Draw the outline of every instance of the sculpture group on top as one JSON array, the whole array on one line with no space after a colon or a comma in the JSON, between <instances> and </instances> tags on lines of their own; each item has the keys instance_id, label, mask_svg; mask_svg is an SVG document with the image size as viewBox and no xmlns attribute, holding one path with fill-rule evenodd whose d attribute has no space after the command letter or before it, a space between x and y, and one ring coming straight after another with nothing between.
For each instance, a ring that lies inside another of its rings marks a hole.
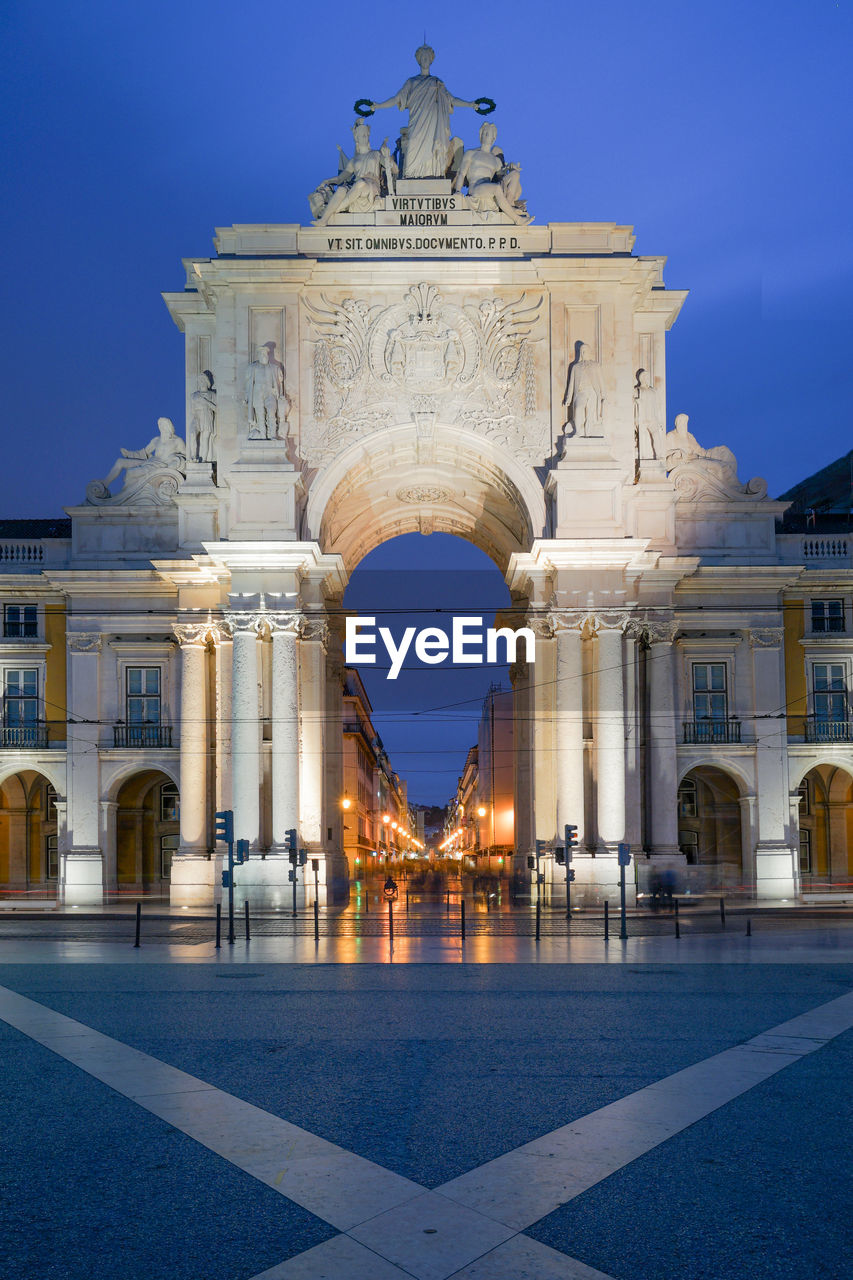
<instances>
[{"instance_id":1,"label":"sculpture group on top","mask_svg":"<svg viewBox=\"0 0 853 1280\"><path fill-rule=\"evenodd\" d=\"M160 506L172 502L186 473L186 444L177 434L170 418L162 417L158 420L158 434L144 448L137 450L121 449L119 457L108 474L102 479L93 480L86 488L87 504L99 506L110 504L119 505ZM115 494L111 493L110 486L124 472L124 486Z\"/></svg>"},{"instance_id":2,"label":"sculpture group on top","mask_svg":"<svg viewBox=\"0 0 853 1280\"><path fill-rule=\"evenodd\" d=\"M409 113L393 153L386 137L378 151L371 148L369 127L362 118L353 127L356 151L350 159L339 145L339 167L337 175L323 180L309 196L310 212L318 225L324 226L338 213L368 213L380 207L383 197L395 195L397 179L449 179L456 194L467 188L464 205L484 221L504 217L519 225L532 220L521 197L520 164L506 162L502 152L496 147L497 129L490 121L481 126L479 147L466 150L460 138L451 135L450 117L455 107L471 107L480 115L490 114L496 104L489 98L470 100L455 97L429 69L436 54L427 44L415 51L420 73L407 79L399 91L383 103L361 98L354 107L363 118L390 106Z\"/></svg>"},{"instance_id":3,"label":"sculpture group on top","mask_svg":"<svg viewBox=\"0 0 853 1280\"><path fill-rule=\"evenodd\" d=\"M666 468L680 498L691 500L698 498L728 500L734 498L765 498L767 491L767 481L756 476L743 485L739 480L737 472L737 459L730 449L723 445L703 448L688 429L688 414L676 414L674 429L666 433L664 444Z\"/></svg>"}]
</instances>

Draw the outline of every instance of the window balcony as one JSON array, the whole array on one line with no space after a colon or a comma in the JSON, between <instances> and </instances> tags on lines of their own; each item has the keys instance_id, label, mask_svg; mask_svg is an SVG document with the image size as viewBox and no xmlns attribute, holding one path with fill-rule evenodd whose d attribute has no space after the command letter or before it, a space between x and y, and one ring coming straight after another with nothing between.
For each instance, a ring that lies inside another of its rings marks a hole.
<instances>
[{"instance_id":1,"label":"window balcony","mask_svg":"<svg viewBox=\"0 0 853 1280\"><path fill-rule=\"evenodd\" d=\"M148 724L146 725L114 725L114 748L172 748L172 726L166 725Z\"/></svg>"},{"instance_id":2,"label":"window balcony","mask_svg":"<svg viewBox=\"0 0 853 1280\"><path fill-rule=\"evenodd\" d=\"M683 743L693 745L714 745L737 744L741 743L741 720L731 717L726 719L702 719L683 723Z\"/></svg>"},{"instance_id":3,"label":"window balcony","mask_svg":"<svg viewBox=\"0 0 853 1280\"><path fill-rule=\"evenodd\" d=\"M0 727L0 749L43 749L48 747L48 729L45 723Z\"/></svg>"},{"instance_id":4,"label":"window balcony","mask_svg":"<svg viewBox=\"0 0 853 1280\"><path fill-rule=\"evenodd\" d=\"M847 743L853 741L853 722L846 718L831 718L819 717L812 715L805 718L805 742L820 743L829 743L838 742Z\"/></svg>"}]
</instances>

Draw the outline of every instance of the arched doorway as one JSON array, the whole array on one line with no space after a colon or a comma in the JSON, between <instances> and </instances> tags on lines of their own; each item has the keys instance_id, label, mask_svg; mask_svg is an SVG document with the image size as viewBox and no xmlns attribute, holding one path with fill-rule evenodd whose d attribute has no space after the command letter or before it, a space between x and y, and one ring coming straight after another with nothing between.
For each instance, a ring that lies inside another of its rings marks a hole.
<instances>
[{"instance_id":1,"label":"arched doorway","mask_svg":"<svg viewBox=\"0 0 853 1280\"><path fill-rule=\"evenodd\" d=\"M35 771L23 770L0 783L0 884L12 895L42 896L56 893L59 877L58 828L55 789L46 777Z\"/></svg>"},{"instance_id":2,"label":"arched doorway","mask_svg":"<svg viewBox=\"0 0 853 1280\"><path fill-rule=\"evenodd\" d=\"M801 884L803 891L848 891L853 881L853 778L847 770L834 765L821 764L808 771L799 785L799 835Z\"/></svg>"},{"instance_id":3,"label":"arched doorway","mask_svg":"<svg viewBox=\"0 0 853 1280\"><path fill-rule=\"evenodd\" d=\"M687 861L689 879L700 891L715 891L737 887L744 883L741 796L739 785L733 777L716 767L698 766L687 773L680 783L678 791L678 832L679 846Z\"/></svg>"},{"instance_id":4,"label":"arched doorway","mask_svg":"<svg viewBox=\"0 0 853 1280\"><path fill-rule=\"evenodd\" d=\"M414 894L434 896L488 871L490 858L495 875L503 867L508 877L513 846L514 784L513 707L504 640L500 641L496 662L489 663L482 640L473 640L470 652L482 655L482 661L454 662L452 652L432 663L417 654L415 637L430 628L446 635L452 647L453 618L481 619L483 628L499 625L516 628L525 621L511 612L512 600L503 575L493 559L467 539L438 532L426 537L414 532L388 539L362 559L352 574L342 603L348 615L372 619L375 636L385 626L399 645L408 631L413 633L405 659L392 679L385 642L375 644L376 663L344 667L344 738L342 788L343 845L355 894L373 891L387 871L408 881ZM456 837L448 842L448 830L435 831L435 810L443 809Z\"/></svg>"},{"instance_id":5,"label":"arched doorway","mask_svg":"<svg viewBox=\"0 0 853 1280\"><path fill-rule=\"evenodd\" d=\"M178 788L174 781L160 771L149 770L135 775L125 781L118 792L116 815L116 880L119 893L148 893L153 895L168 894L172 858L179 845L179 801Z\"/></svg>"}]
</instances>

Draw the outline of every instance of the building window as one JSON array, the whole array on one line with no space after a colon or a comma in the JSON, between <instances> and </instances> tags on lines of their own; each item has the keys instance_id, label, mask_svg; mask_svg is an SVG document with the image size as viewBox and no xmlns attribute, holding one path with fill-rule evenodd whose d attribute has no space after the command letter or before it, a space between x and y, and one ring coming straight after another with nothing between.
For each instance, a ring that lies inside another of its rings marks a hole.
<instances>
[{"instance_id":1,"label":"building window","mask_svg":"<svg viewBox=\"0 0 853 1280\"><path fill-rule=\"evenodd\" d=\"M845 628L844 604L842 599L831 599L827 600L811 600L811 617L812 629L813 633L844 632Z\"/></svg>"},{"instance_id":2,"label":"building window","mask_svg":"<svg viewBox=\"0 0 853 1280\"><path fill-rule=\"evenodd\" d=\"M160 791L160 820L164 822L179 820L179 793L176 784L169 782L162 785Z\"/></svg>"},{"instance_id":3,"label":"building window","mask_svg":"<svg viewBox=\"0 0 853 1280\"><path fill-rule=\"evenodd\" d=\"M682 831L679 838L680 850L685 856L688 865L697 865L699 860L698 853L698 833L694 831Z\"/></svg>"},{"instance_id":4,"label":"building window","mask_svg":"<svg viewBox=\"0 0 853 1280\"><path fill-rule=\"evenodd\" d=\"M819 721L827 723L845 722L847 717L847 695L844 665L839 663L831 664L814 664L813 671L814 686L813 691L815 717Z\"/></svg>"},{"instance_id":5,"label":"building window","mask_svg":"<svg viewBox=\"0 0 853 1280\"><path fill-rule=\"evenodd\" d=\"M702 664L694 663L693 668L693 703L695 720L726 720L727 714L726 668L724 663L710 663Z\"/></svg>"},{"instance_id":6,"label":"building window","mask_svg":"<svg viewBox=\"0 0 853 1280\"><path fill-rule=\"evenodd\" d=\"M161 720L160 675L160 667L132 667L127 669L126 718L128 725L159 725Z\"/></svg>"},{"instance_id":7,"label":"building window","mask_svg":"<svg viewBox=\"0 0 853 1280\"><path fill-rule=\"evenodd\" d=\"M4 608L4 636L8 638L36 638L38 633L38 616L37 605L10 605L6 604Z\"/></svg>"},{"instance_id":8,"label":"building window","mask_svg":"<svg viewBox=\"0 0 853 1280\"><path fill-rule=\"evenodd\" d=\"M811 812L809 790L809 786L807 781L803 781L798 787L799 805L799 812L801 817L810 815Z\"/></svg>"},{"instance_id":9,"label":"building window","mask_svg":"<svg viewBox=\"0 0 853 1280\"><path fill-rule=\"evenodd\" d=\"M696 781L689 779L685 779L678 788L678 812L680 817L694 818L698 814Z\"/></svg>"},{"instance_id":10,"label":"building window","mask_svg":"<svg viewBox=\"0 0 853 1280\"><path fill-rule=\"evenodd\" d=\"M811 831L807 828L800 828L799 835L799 867L801 874L811 874L812 868L811 839Z\"/></svg>"},{"instance_id":11,"label":"building window","mask_svg":"<svg viewBox=\"0 0 853 1280\"><path fill-rule=\"evenodd\" d=\"M169 880L171 871L172 858L178 847L178 835L174 834L169 834L160 836L160 878Z\"/></svg>"},{"instance_id":12,"label":"building window","mask_svg":"<svg viewBox=\"0 0 853 1280\"><path fill-rule=\"evenodd\" d=\"M4 673L4 726L11 728L33 727L38 723L39 717L38 682L38 671L35 667L26 669L6 669Z\"/></svg>"},{"instance_id":13,"label":"building window","mask_svg":"<svg viewBox=\"0 0 853 1280\"><path fill-rule=\"evenodd\" d=\"M58 878L58 838L56 834L52 834L45 837L45 857L46 879L50 880L54 880Z\"/></svg>"},{"instance_id":14,"label":"building window","mask_svg":"<svg viewBox=\"0 0 853 1280\"><path fill-rule=\"evenodd\" d=\"M54 787L50 783L46 783L44 791L44 812L45 820L49 822L57 822L57 817L56 805L57 795Z\"/></svg>"}]
</instances>

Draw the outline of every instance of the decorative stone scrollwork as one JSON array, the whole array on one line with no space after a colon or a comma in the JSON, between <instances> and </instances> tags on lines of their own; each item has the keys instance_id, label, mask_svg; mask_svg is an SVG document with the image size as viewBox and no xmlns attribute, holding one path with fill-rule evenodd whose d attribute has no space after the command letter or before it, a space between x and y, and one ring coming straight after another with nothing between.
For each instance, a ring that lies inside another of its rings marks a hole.
<instances>
[{"instance_id":1,"label":"decorative stone scrollwork","mask_svg":"<svg viewBox=\"0 0 853 1280\"><path fill-rule=\"evenodd\" d=\"M266 624L267 615L265 612L257 613L251 612L229 611L224 614L220 624L222 627L226 628L232 637L237 633L244 633L253 632L257 635L262 633Z\"/></svg>"},{"instance_id":2,"label":"decorative stone scrollwork","mask_svg":"<svg viewBox=\"0 0 853 1280\"><path fill-rule=\"evenodd\" d=\"M88 653L98 653L102 646L103 637L98 633L82 633L67 633L66 640L68 649L73 652Z\"/></svg>"},{"instance_id":3,"label":"decorative stone scrollwork","mask_svg":"<svg viewBox=\"0 0 853 1280\"><path fill-rule=\"evenodd\" d=\"M525 620L524 625L531 629L537 638L546 639L552 639L554 635L554 627L551 615L531 615Z\"/></svg>"},{"instance_id":4,"label":"decorative stone scrollwork","mask_svg":"<svg viewBox=\"0 0 853 1280\"><path fill-rule=\"evenodd\" d=\"M422 485L404 487L397 490L396 495L397 499L404 503L416 505L446 503L452 499L451 491L437 486Z\"/></svg>"},{"instance_id":5,"label":"decorative stone scrollwork","mask_svg":"<svg viewBox=\"0 0 853 1280\"><path fill-rule=\"evenodd\" d=\"M586 612L579 610L555 610L548 615L550 623L554 633L569 630L582 630L585 622Z\"/></svg>"},{"instance_id":6,"label":"decorative stone scrollwork","mask_svg":"<svg viewBox=\"0 0 853 1280\"><path fill-rule=\"evenodd\" d=\"M290 634L294 636L300 635L303 623L303 614L295 612L285 612L275 613L271 612L265 615L266 625L271 634L275 633Z\"/></svg>"},{"instance_id":7,"label":"decorative stone scrollwork","mask_svg":"<svg viewBox=\"0 0 853 1280\"><path fill-rule=\"evenodd\" d=\"M319 618L306 616L303 621L301 636L304 641L320 642L324 645L328 643L330 629L328 622L325 618Z\"/></svg>"},{"instance_id":8,"label":"decorative stone scrollwork","mask_svg":"<svg viewBox=\"0 0 853 1280\"><path fill-rule=\"evenodd\" d=\"M672 619L661 618L649 618L642 623L642 627L649 644L666 643L672 644L680 628Z\"/></svg>"},{"instance_id":9,"label":"decorative stone scrollwork","mask_svg":"<svg viewBox=\"0 0 853 1280\"><path fill-rule=\"evenodd\" d=\"M391 306L373 306L351 297L335 303L323 294L317 302L304 302L315 335L313 359L313 417L306 420L300 454L311 465L325 465L343 445L398 422L415 420L420 436L430 436L437 416L510 447L525 461L542 464L550 451L550 431L547 413L537 410L535 344L542 339L536 331L542 312L542 296L531 300L523 293L514 299L486 298L476 307L445 300L433 284L422 281Z\"/></svg>"},{"instance_id":10,"label":"decorative stone scrollwork","mask_svg":"<svg viewBox=\"0 0 853 1280\"><path fill-rule=\"evenodd\" d=\"M751 630L749 634L749 643L752 648L777 648L781 646L784 640L784 628L763 628L759 629Z\"/></svg>"}]
</instances>

